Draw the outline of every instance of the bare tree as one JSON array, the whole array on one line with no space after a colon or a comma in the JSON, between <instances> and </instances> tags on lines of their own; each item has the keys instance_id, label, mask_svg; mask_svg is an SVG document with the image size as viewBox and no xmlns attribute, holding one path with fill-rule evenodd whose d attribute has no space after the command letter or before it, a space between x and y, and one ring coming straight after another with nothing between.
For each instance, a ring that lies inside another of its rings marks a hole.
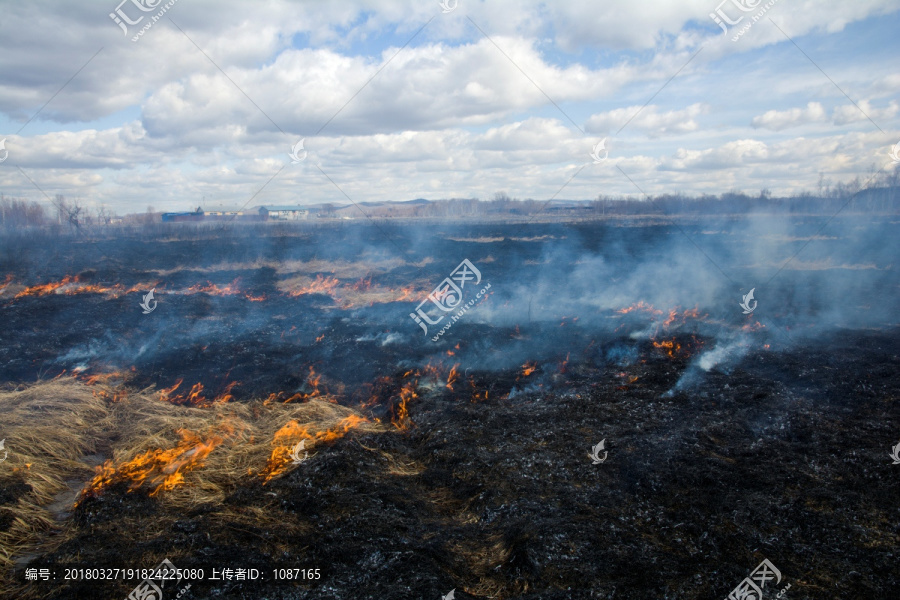
<instances>
[{"instance_id":1,"label":"bare tree","mask_svg":"<svg viewBox=\"0 0 900 600\"><path fill-rule=\"evenodd\" d=\"M80 217L83 210L77 199L70 202L63 195L57 194L53 203L57 210L57 217L60 224L65 223L76 230L80 230Z\"/></svg>"},{"instance_id":2,"label":"bare tree","mask_svg":"<svg viewBox=\"0 0 900 600\"><path fill-rule=\"evenodd\" d=\"M112 211L105 205L100 205L96 210L96 217L98 224L108 226L111 222L113 215Z\"/></svg>"}]
</instances>

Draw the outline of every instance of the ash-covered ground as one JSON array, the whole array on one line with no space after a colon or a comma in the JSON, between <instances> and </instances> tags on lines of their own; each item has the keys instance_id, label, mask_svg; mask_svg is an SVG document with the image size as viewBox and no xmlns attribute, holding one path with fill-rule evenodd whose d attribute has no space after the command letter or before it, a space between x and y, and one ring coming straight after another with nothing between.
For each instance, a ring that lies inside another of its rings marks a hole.
<instances>
[{"instance_id":1,"label":"ash-covered ground","mask_svg":"<svg viewBox=\"0 0 900 600\"><path fill-rule=\"evenodd\" d=\"M441 598L453 590L456 598L725 598L764 561L776 566L779 576L763 581L765 598L890 598L900 581L896 567L900 512L896 491L900 470L889 454L900 441L897 227L890 219L756 216L664 224L637 221L566 225L397 225L187 227L50 241L39 236L4 240L0 377L7 386L1 401L15 407L0 484L8 570L4 591L25 598L126 598L143 578L72 577L71 569L150 569L166 558L180 570L204 569L205 578L166 582L164 598ZM443 314L426 296L439 288L438 303L458 300L443 283L466 260L478 271L457 290L461 306L424 331L413 316L423 300L432 321ZM209 580L224 568L259 570L256 580ZM65 457L49 442L53 426L75 443ZM295 463L284 458L303 439L311 451ZM27 569L47 569L48 580L27 581ZM69 403L73 417L52 411Z\"/></svg>"}]
</instances>

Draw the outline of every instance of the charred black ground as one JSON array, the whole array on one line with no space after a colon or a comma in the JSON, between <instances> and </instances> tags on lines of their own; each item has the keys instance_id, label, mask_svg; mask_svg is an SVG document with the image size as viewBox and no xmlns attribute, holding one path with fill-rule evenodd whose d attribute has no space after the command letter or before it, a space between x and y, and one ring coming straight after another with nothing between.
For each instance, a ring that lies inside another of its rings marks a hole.
<instances>
[{"instance_id":1,"label":"charred black ground","mask_svg":"<svg viewBox=\"0 0 900 600\"><path fill-rule=\"evenodd\" d=\"M900 583L896 566L900 516L896 492L898 471L887 454L900 439L900 331L897 327L896 241L874 249L864 240L895 239L896 224L847 217L815 237L825 218L795 218L790 232L760 248L753 228L722 221L684 223L676 227L638 223L581 225L289 228L141 232L115 239L6 242L4 270L13 277L0 299L4 323L0 378L12 385L47 378L120 371L125 389L180 387L173 396L200 382L209 401L230 387L231 402L327 397L387 422L396 419L403 387L416 381L406 428L375 434L347 434L293 471L266 484L249 476L238 483L222 505L200 505L174 515L158 499L118 484L84 500L64 522L70 536L60 547L22 563L12 576L22 581L24 568L50 568L57 580L31 584L35 598L125 598L137 582L62 581L65 567L154 567L148 557L166 556L180 568L256 567L268 575L264 582L196 582L182 598L438 598L455 588L457 598L723 598L765 558L779 567L790 598L889 598ZM465 257L478 266L494 292L435 343L408 317L421 299L403 297L402 288L430 291ZM127 291L20 295L24 289L67 277L107 290L119 284ZM11 474L3 478L1 526L7 526L26 487ZM342 280L346 290L289 294L295 276ZM272 568L320 568L323 577L313 583L274 582ZM276 517L284 527L257 527L230 516L257 510ZM157 284L158 309L145 316L137 306L145 283ZM394 299L366 303L350 286L390 289ZM804 243L801 266L768 284L767 279ZM736 304L756 281L760 310L746 317ZM587 453L604 438L608 460L595 466ZM719 264L691 252L694 241Z\"/></svg>"}]
</instances>

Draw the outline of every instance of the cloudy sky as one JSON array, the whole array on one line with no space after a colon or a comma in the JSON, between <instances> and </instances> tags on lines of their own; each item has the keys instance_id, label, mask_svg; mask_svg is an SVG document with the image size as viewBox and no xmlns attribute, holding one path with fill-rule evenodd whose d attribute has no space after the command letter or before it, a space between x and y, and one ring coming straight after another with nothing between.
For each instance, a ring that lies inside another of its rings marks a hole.
<instances>
[{"instance_id":1,"label":"cloudy sky","mask_svg":"<svg viewBox=\"0 0 900 600\"><path fill-rule=\"evenodd\" d=\"M769 189L777 195L815 188L821 174L834 183L892 166L890 148L900 140L900 4L895 0L639 0L567 0L563 2L446 0L301 1L175 0L155 0L0 0L0 136L9 155L0 165L0 193L42 202L58 193L117 213L205 208L492 196L498 190L519 198L593 199L602 194L715 193ZM289 154L300 139L304 144L295 163Z\"/></svg>"}]
</instances>

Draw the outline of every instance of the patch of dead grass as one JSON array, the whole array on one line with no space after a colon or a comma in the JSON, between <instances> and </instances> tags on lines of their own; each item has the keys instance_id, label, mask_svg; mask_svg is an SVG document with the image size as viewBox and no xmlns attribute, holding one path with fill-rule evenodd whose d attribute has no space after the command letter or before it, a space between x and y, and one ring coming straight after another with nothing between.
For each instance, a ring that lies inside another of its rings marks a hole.
<instances>
[{"instance_id":1,"label":"patch of dead grass","mask_svg":"<svg viewBox=\"0 0 900 600\"><path fill-rule=\"evenodd\" d=\"M72 492L72 481L86 482L79 503L92 494L103 494L108 486L123 481L132 489L151 493L163 506L177 513L203 504L222 507L215 517L231 527L245 525L247 531L284 528L278 512L221 504L238 485L249 480L267 481L298 468L290 458L290 450L302 439L309 454L326 451L329 443L351 432L388 432L389 426L367 420L351 408L316 399L301 404L263 403L220 403L204 408L175 405L158 400L158 392L150 388L129 394L119 402L101 385L89 386L72 378L42 382L20 389L0 391L0 410L5 415L3 431L8 458L0 464L1 522L8 525L0 534L0 569L8 574L17 557L50 551L66 539L67 526L49 507L63 495ZM18 586L4 578L0 583L0 597L20 590ZM108 459L95 469L81 459L98 454ZM150 536L152 532L142 532L139 537Z\"/></svg>"}]
</instances>

